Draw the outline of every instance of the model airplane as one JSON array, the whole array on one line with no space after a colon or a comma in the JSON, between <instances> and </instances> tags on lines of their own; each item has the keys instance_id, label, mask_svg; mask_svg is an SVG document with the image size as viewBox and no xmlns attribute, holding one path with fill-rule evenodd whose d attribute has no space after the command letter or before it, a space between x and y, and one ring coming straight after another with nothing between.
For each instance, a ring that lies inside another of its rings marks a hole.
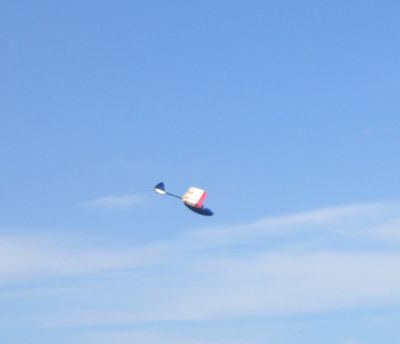
<instances>
[{"instance_id":1,"label":"model airplane","mask_svg":"<svg viewBox=\"0 0 400 344\"><path fill-rule=\"evenodd\" d=\"M209 209L204 207L203 203L207 195L206 191L203 190L196 187L190 187L186 193L182 197L168 192L166 191L164 183L160 182L154 187L154 191L161 195L168 195L177 198L181 199L186 207L195 212L201 215L212 216L213 212Z\"/></svg>"}]
</instances>

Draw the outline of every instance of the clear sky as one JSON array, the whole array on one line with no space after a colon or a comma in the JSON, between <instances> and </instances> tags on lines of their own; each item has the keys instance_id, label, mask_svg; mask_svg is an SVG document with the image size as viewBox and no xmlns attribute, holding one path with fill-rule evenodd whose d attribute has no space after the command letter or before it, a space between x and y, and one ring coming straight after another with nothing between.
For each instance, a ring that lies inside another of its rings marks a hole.
<instances>
[{"instance_id":1,"label":"clear sky","mask_svg":"<svg viewBox=\"0 0 400 344\"><path fill-rule=\"evenodd\" d=\"M400 207L399 186L400 162L400 26L398 1L0 1L0 343L153 344L283 344L294 343L355 344L400 343ZM208 190L206 205L214 210L215 217L202 217L187 210L176 200L157 195L149 190L161 180L171 192L183 194L190 185Z\"/></svg>"}]
</instances>

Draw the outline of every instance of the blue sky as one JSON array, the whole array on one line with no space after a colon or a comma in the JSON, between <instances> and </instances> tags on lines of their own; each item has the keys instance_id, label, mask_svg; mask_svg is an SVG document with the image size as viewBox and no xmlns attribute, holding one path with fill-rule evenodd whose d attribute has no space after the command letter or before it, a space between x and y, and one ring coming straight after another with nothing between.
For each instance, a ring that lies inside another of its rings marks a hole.
<instances>
[{"instance_id":1,"label":"blue sky","mask_svg":"<svg viewBox=\"0 0 400 344\"><path fill-rule=\"evenodd\" d=\"M398 195L400 107L398 92L400 84L399 5L397 1L188 1L37 1L1 1L0 6L1 79L0 128L1 187L0 200L0 339L1 343L156 344L252 344L323 343L332 344L399 343L400 302L400 200ZM163 198L149 191L158 181L164 181L171 192L182 194L191 185L208 190L207 205L216 212L212 218L197 216L172 199Z\"/></svg>"}]
</instances>

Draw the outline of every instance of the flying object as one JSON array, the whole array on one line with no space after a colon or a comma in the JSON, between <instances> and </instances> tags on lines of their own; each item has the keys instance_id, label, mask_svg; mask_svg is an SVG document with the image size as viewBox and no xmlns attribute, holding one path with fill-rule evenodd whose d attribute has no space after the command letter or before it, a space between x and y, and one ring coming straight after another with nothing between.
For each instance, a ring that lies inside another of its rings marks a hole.
<instances>
[{"instance_id":1,"label":"flying object","mask_svg":"<svg viewBox=\"0 0 400 344\"><path fill-rule=\"evenodd\" d=\"M161 195L168 195L182 200L185 206L198 214L206 216L212 216L213 212L209 209L204 207L203 203L206 197L207 193L203 190L196 187L190 187L186 193L182 197L168 192L166 191L164 183L160 181L154 188L155 192Z\"/></svg>"}]
</instances>

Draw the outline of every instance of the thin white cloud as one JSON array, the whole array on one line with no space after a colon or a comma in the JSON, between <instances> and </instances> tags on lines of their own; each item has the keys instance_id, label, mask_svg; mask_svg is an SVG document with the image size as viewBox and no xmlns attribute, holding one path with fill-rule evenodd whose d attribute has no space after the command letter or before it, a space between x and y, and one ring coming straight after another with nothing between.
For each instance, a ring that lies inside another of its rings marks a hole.
<instances>
[{"instance_id":1,"label":"thin white cloud","mask_svg":"<svg viewBox=\"0 0 400 344\"><path fill-rule=\"evenodd\" d=\"M160 253L158 247L140 248L130 250L112 249L73 249L63 247L61 243L40 242L31 239L27 239L4 237L0 238L0 281L10 280L14 280L22 278L30 278L40 276L44 277L51 275L75 275L85 273L95 273L101 271L106 271L125 268L133 268L143 266L150 266L154 264L158 264L163 257L159 257Z\"/></svg>"},{"instance_id":2,"label":"thin white cloud","mask_svg":"<svg viewBox=\"0 0 400 344\"><path fill-rule=\"evenodd\" d=\"M4 263L0 269L0 277L62 275L75 277L81 273L97 275L95 285L86 285L92 292L83 291L84 296L98 305L103 299L107 310L107 300L113 300L113 306L118 305L118 311L97 312L96 307L82 311L78 304L71 302L69 311L64 310L59 318L55 317L47 324L54 325L95 325L139 322L204 320L264 314L274 315L349 309L374 304L400 303L400 277L397 270L400 265L400 248L396 239L400 231L400 206L396 204L375 203L338 207L265 219L248 224L203 229L184 233L171 241L154 243L129 250L113 249L71 249L60 246L7 238L0 239L0 260ZM103 272L120 271L122 276L112 279L104 279ZM379 247L375 245L379 237Z\"/></svg>"},{"instance_id":3,"label":"thin white cloud","mask_svg":"<svg viewBox=\"0 0 400 344\"><path fill-rule=\"evenodd\" d=\"M92 207L106 209L125 209L137 206L143 203L143 198L136 194L131 194L127 195L116 195L100 197L89 201L85 205Z\"/></svg>"},{"instance_id":4,"label":"thin white cloud","mask_svg":"<svg viewBox=\"0 0 400 344\"><path fill-rule=\"evenodd\" d=\"M400 238L400 205L394 204L374 203L376 204L354 205L324 209L305 213L287 215L264 219L253 223L233 226L207 228L193 231L183 232L181 236L169 241L152 243L128 250L124 249L97 248L93 249L81 248L71 249L71 239L67 248L61 241L45 241L6 236L0 237L0 276L40 272L41 273L57 273L70 274L128 267L163 265L182 260L186 262L186 257L211 257L209 250L231 249L236 250L248 247L252 252L261 252L286 251L304 246L295 244L318 242L318 249L325 250L330 243L320 239L327 237L331 240L333 235L347 242L353 242L352 248L363 251L367 250L362 245L363 239L376 238L392 243L394 239ZM268 245L273 240L277 246ZM311 245L314 250L317 246ZM304 245L307 249L311 246Z\"/></svg>"},{"instance_id":5,"label":"thin white cloud","mask_svg":"<svg viewBox=\"0 0 400 344\"><path fill-rule=\"evenodd\" d=\"M263 254L224 259L213 259L188 263L179 265L179 273L169 267L167 276L157 270L154 283L140 282L132 276L124 281L127 285L134 286L134 290L120 285L109 294L110 286L103 286L92 291L98 303L100 299L111 299L115 301L115 292L120 293L123 310L107 313L92 310L73 312L68 316L64 313L61 320L51 321L50 325L88 326L118 324L126 324L138 322L183 321L196 321L215 320L225 318L267 315L278 315L358 309L370 305L392 305L400 302L400 278L397 273L400 262L400 255L356 254L348 254L337 252L326 252L305 254ZM175 279L177 283L171 283L171 279Z\"/></svg>"},{"instance_id":6,"label":"thin white cloud","mask_svg":"<svg viewBox=\"0 0 400 344\"><path fill-rule=\"evenodd\" d=\"M363 344L359 341L354 339L347 339L343 340L342 344Z\"/></svg>"},{"instance_id":7,"label":"thin white cloud","mask_svg":"<svg viewBox=\"0 0 400 344\"><path fill-rule=\"evenodd\" d=\"M293 239L293 236L303 235L306 241L314 240L323 236L334 235L348 239L356 236L366 238L380 238L390 240L400 237L400 203L381 203L354 204L336 207L326 208L300 213L290 214L262 219L252 223L204 229L183 233L189 242L195 242L198 246L202 245L211 247L226 246L232 246L256 242L263 238L289 238L292 242L302 240L302 237ZM312 238L306 236L311 233Z\"/></svg>"},{"instance_id":8,"label":"thin white cloud","mask_svg":"<svg viewBox=\"0 0 400 344\"><path fill-rule=\"evenodd\" d=\"M246 342L242 341L225 339L214 340L206 339L208 340L193 338L193 336L172 334L167 331L158 331L157 333L148 331L103 331L99 332L91 333L84 335L84 343L86 344L90 343L103 344L115 344L113 343L124 344L138 343L145 344L202 344L206 343L211 344L251 344L251 342L247 340Z\"/></svg>"}]
</instances>

